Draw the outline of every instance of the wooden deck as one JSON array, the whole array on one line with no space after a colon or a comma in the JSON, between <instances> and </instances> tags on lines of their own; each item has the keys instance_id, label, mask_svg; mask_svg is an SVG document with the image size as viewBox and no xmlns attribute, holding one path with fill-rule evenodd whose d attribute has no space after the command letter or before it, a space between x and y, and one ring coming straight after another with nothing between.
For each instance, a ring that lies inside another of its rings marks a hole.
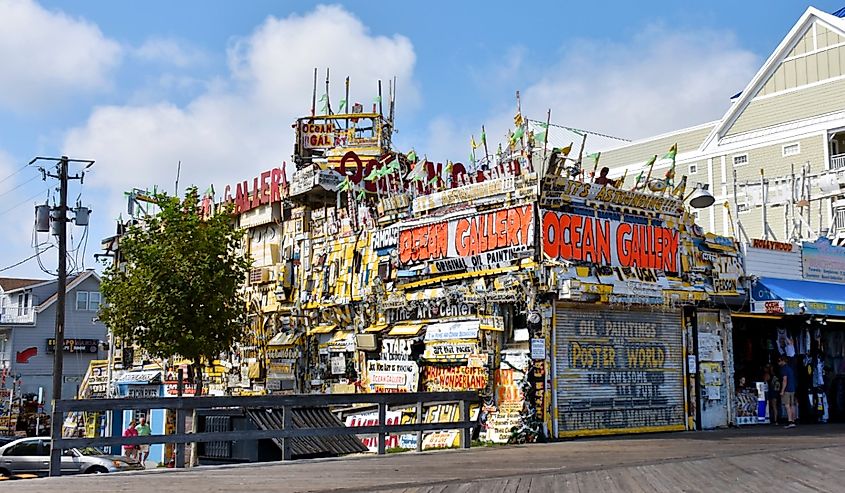
<instances>
[{"instance_id":1,"label":"wooden deck","mask_svg":"<svg viewBox=\"0 0 845 493\"><path fill-rule=\"evenodd\" d=\"M356 491L437 492L643 492L773 492L845 491L845 425L817 425L788 430L775 427L579 440L558 443L365 457L199 468L184 471L164 470L94 476L54 478L4 482L3 491L38 492L104 491L139 492L171 491L187 492L293 492L316 491L349 492Z\"/></svg>"}]
</instances>

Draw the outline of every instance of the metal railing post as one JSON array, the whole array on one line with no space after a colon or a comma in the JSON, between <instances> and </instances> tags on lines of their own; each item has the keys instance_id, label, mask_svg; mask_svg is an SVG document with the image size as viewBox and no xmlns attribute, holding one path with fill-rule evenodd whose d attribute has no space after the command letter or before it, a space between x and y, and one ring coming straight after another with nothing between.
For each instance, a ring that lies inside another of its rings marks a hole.
<instances>
[{"instance_id":1,"label":"metal railing post","mask_svg":"<svg viewBox=\"0 0 845 493\"><path fill-rule=\"evenodd\" d=\"M416 404L416 418L417 416L416 424L423 424L424 420L423 409L423 402L419 400ZM417 434L416 452L422 452L423 432L421 431L417 431L416 436Z\"/></svg>"},{"instance_id":2,"label":"metal railing post","mask_svg":"<svg viewBox=\"0 0 845 493\"><path fill-rule=\"evenodd\" d=\"M294 428L293 417L293 410L292 406L282 406L283 418L283 430L290 430ZM282 439L282 460L292 460L292 444L293 438L286 437Z\"/></svg>"},{"instance_id":3,"label":"metal railing post","mask_svg":"<svg viewBox=\"0 0 845 493\"><path fill-rule=\"evenodd\" d=\"M386 452L386 446L385 441L386 436L385 432L386 422L386 404L383 402L379 402L378 405L379 433L378 434L378 454L383 456Z\"/></svg>"},{"instance_id":4,"label":"metal railing post","mask_svg":"<svg viewBox=\"0 0 845 493\"><path fill-rule=\"evenodd\" d=\"M467 449L471 447L471 427L467 426L461 430L461 448ZM465 399L461 399L459 404L460 408L461 421L466 422L470 421L470 408L469 404Z\"/></svg>"},{"instance_id":5,"label":"metal railing post","mask_svg":"<svg viewBox=\"0 0 845 493\"><path fill-rule=\"evenodd\" d=\"M185 468L185 443L181 442L175 444L175 455L174 468ZM175 409L175 419L176 425L175 434L181 434L185 433L185 412L181 409ZM184 370L180 368L177 372L177 398L182 399L184 391L184 384L183 380L184 376Z\"/></svg>"}]
</instances>

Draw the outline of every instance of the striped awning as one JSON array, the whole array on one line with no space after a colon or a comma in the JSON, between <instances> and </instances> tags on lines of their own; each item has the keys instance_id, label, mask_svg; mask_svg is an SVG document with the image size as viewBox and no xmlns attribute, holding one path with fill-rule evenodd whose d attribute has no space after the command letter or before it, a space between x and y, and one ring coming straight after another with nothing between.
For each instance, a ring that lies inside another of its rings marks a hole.
<instances>
[{"instance_id":1,"label":"striped awning","mask_svg":"<svg viewBox=\"0 0 845 493\"><path fill-rule=\"evenodd\" d=\"M442 288L429 288L413 292L406 293L405 296L408 301L422 301L441 298L445 296L445 290Z\"/></svg>"},{"instance_id":2,"label":"striped awning","mask_svg":"<svg viewBox=\"0 0 845 493\"><path fill-rule=\"evenodd\" d=\"M385 330L389 327L389 324L385 323L378 323L369 326L364 329L365 334L366 333L374 333L381 332Z\"/></svg>"},{"instance_id":3,"label":"striped awning","mask_svg":"<svg viewBox=\"0 0 845 493\"><path fill-rule=\"evenodd\" d=\"M286 333L282 332L277 334L267 342L267 346L288 346L296 344L299 341L301 334L297 333Z\"/></svg>"},{"instance_id":4,"label":"striped awning","mask_svg":"<svg viewBox=\"0 0 845 493\"><path fill-rule=\"evenodd\" d=\"M308 335L323 334L331 333L338 327L334 324L322 324L324 325L319 325L313 328L308 331Z\"/></svg>"},{"instance_id":5,"label":"striped awning","mask_svg":"<svg viewBox=\"0 0 845 493\"><path fill-rule=\"evenodd\" d=\"M425 328L426 324L416 323L406 323L404 324L397 324L393 326L388 334L390 336L416 336Z\"/></svg>"}]
</instances>

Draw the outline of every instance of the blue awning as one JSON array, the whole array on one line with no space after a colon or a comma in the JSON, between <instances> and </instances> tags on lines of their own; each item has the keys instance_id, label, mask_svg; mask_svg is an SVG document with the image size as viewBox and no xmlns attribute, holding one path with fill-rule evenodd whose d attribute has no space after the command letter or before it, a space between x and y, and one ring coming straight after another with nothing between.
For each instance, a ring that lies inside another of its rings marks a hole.
<instances>
[{"instance_id":1,"label":"blue awning","mask_svg":"<svg viewBox=\"0 0 845 493\"><path fill-rule=\"evenodd\" d=\"M774 313L797 314L801 313L800 303L804 302L805 308L804 314L813 315L845 316L845 284L836 284L832 283L762 277L753 283L751 295L752 305L752 312L761 313Z\"/></svg>"}]
</instances>

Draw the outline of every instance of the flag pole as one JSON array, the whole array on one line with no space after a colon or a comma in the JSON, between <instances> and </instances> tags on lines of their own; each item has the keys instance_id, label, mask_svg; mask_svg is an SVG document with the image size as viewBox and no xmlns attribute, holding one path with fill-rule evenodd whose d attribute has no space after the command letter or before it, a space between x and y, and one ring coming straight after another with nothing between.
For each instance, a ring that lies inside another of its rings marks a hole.
<instances>
[{"instance_id":1,"label":"flag pole","mask_svg":"<svg viewBox=\"0 0 845 493\"><path fill-rule=\"evenodd\" d=\"M330 115L332 114L330 103L330 97L329 93L330 85L330 70L327 66L326 73L325 85L326 93L326 104L327 114Z\"/></svg>"},{"instance_id":2,"label":"flag pole","mask_svg":"<svg viewBox=\"0 0 845 493\"><path fill-rule=\"evenodd\" d=\"M482 127L482 142L484 146L485 156L488 165L489 167L490 161L490 157L487 143L485 126L483 124Z\"/></svg>"},{"instance_id":3,"label":"flag pole","mask_svg":"<svg viewBox=\"0 0 845 493\"><path fill-rule=\"evenodd\" d=\"M545 171L545 165L547 150L548 138L550 121L551 109L549 108L547 112L547 116L545 132L543 146L543 156L541 165Z\"/></svg>"},{"instance_id":4,"label":"flag pole","mask_svg":"<svg viewBox=\"0 0 845 493\"><path fill-rule=\"evenodd\" d=\"M315 67L314 70L313 84L312 97L312 102L311 113L312 119L316 114L316 99L317 77L317 67Z\"/></svg>"},{"instance_id":5,"label":"flag pole","mask_svg":"<svg viewBox=\"0 0 845 493\"><path fill-rule=\"evenodd\" d=\"M351 77L347 76L345 82L345 99L346 103L344 112L347 114L351 113L351 107L349 99L350 82L350 78ZM346 128L348 131L350 121L348 117L346 119Z\"/></svg>"}]
</instances>

